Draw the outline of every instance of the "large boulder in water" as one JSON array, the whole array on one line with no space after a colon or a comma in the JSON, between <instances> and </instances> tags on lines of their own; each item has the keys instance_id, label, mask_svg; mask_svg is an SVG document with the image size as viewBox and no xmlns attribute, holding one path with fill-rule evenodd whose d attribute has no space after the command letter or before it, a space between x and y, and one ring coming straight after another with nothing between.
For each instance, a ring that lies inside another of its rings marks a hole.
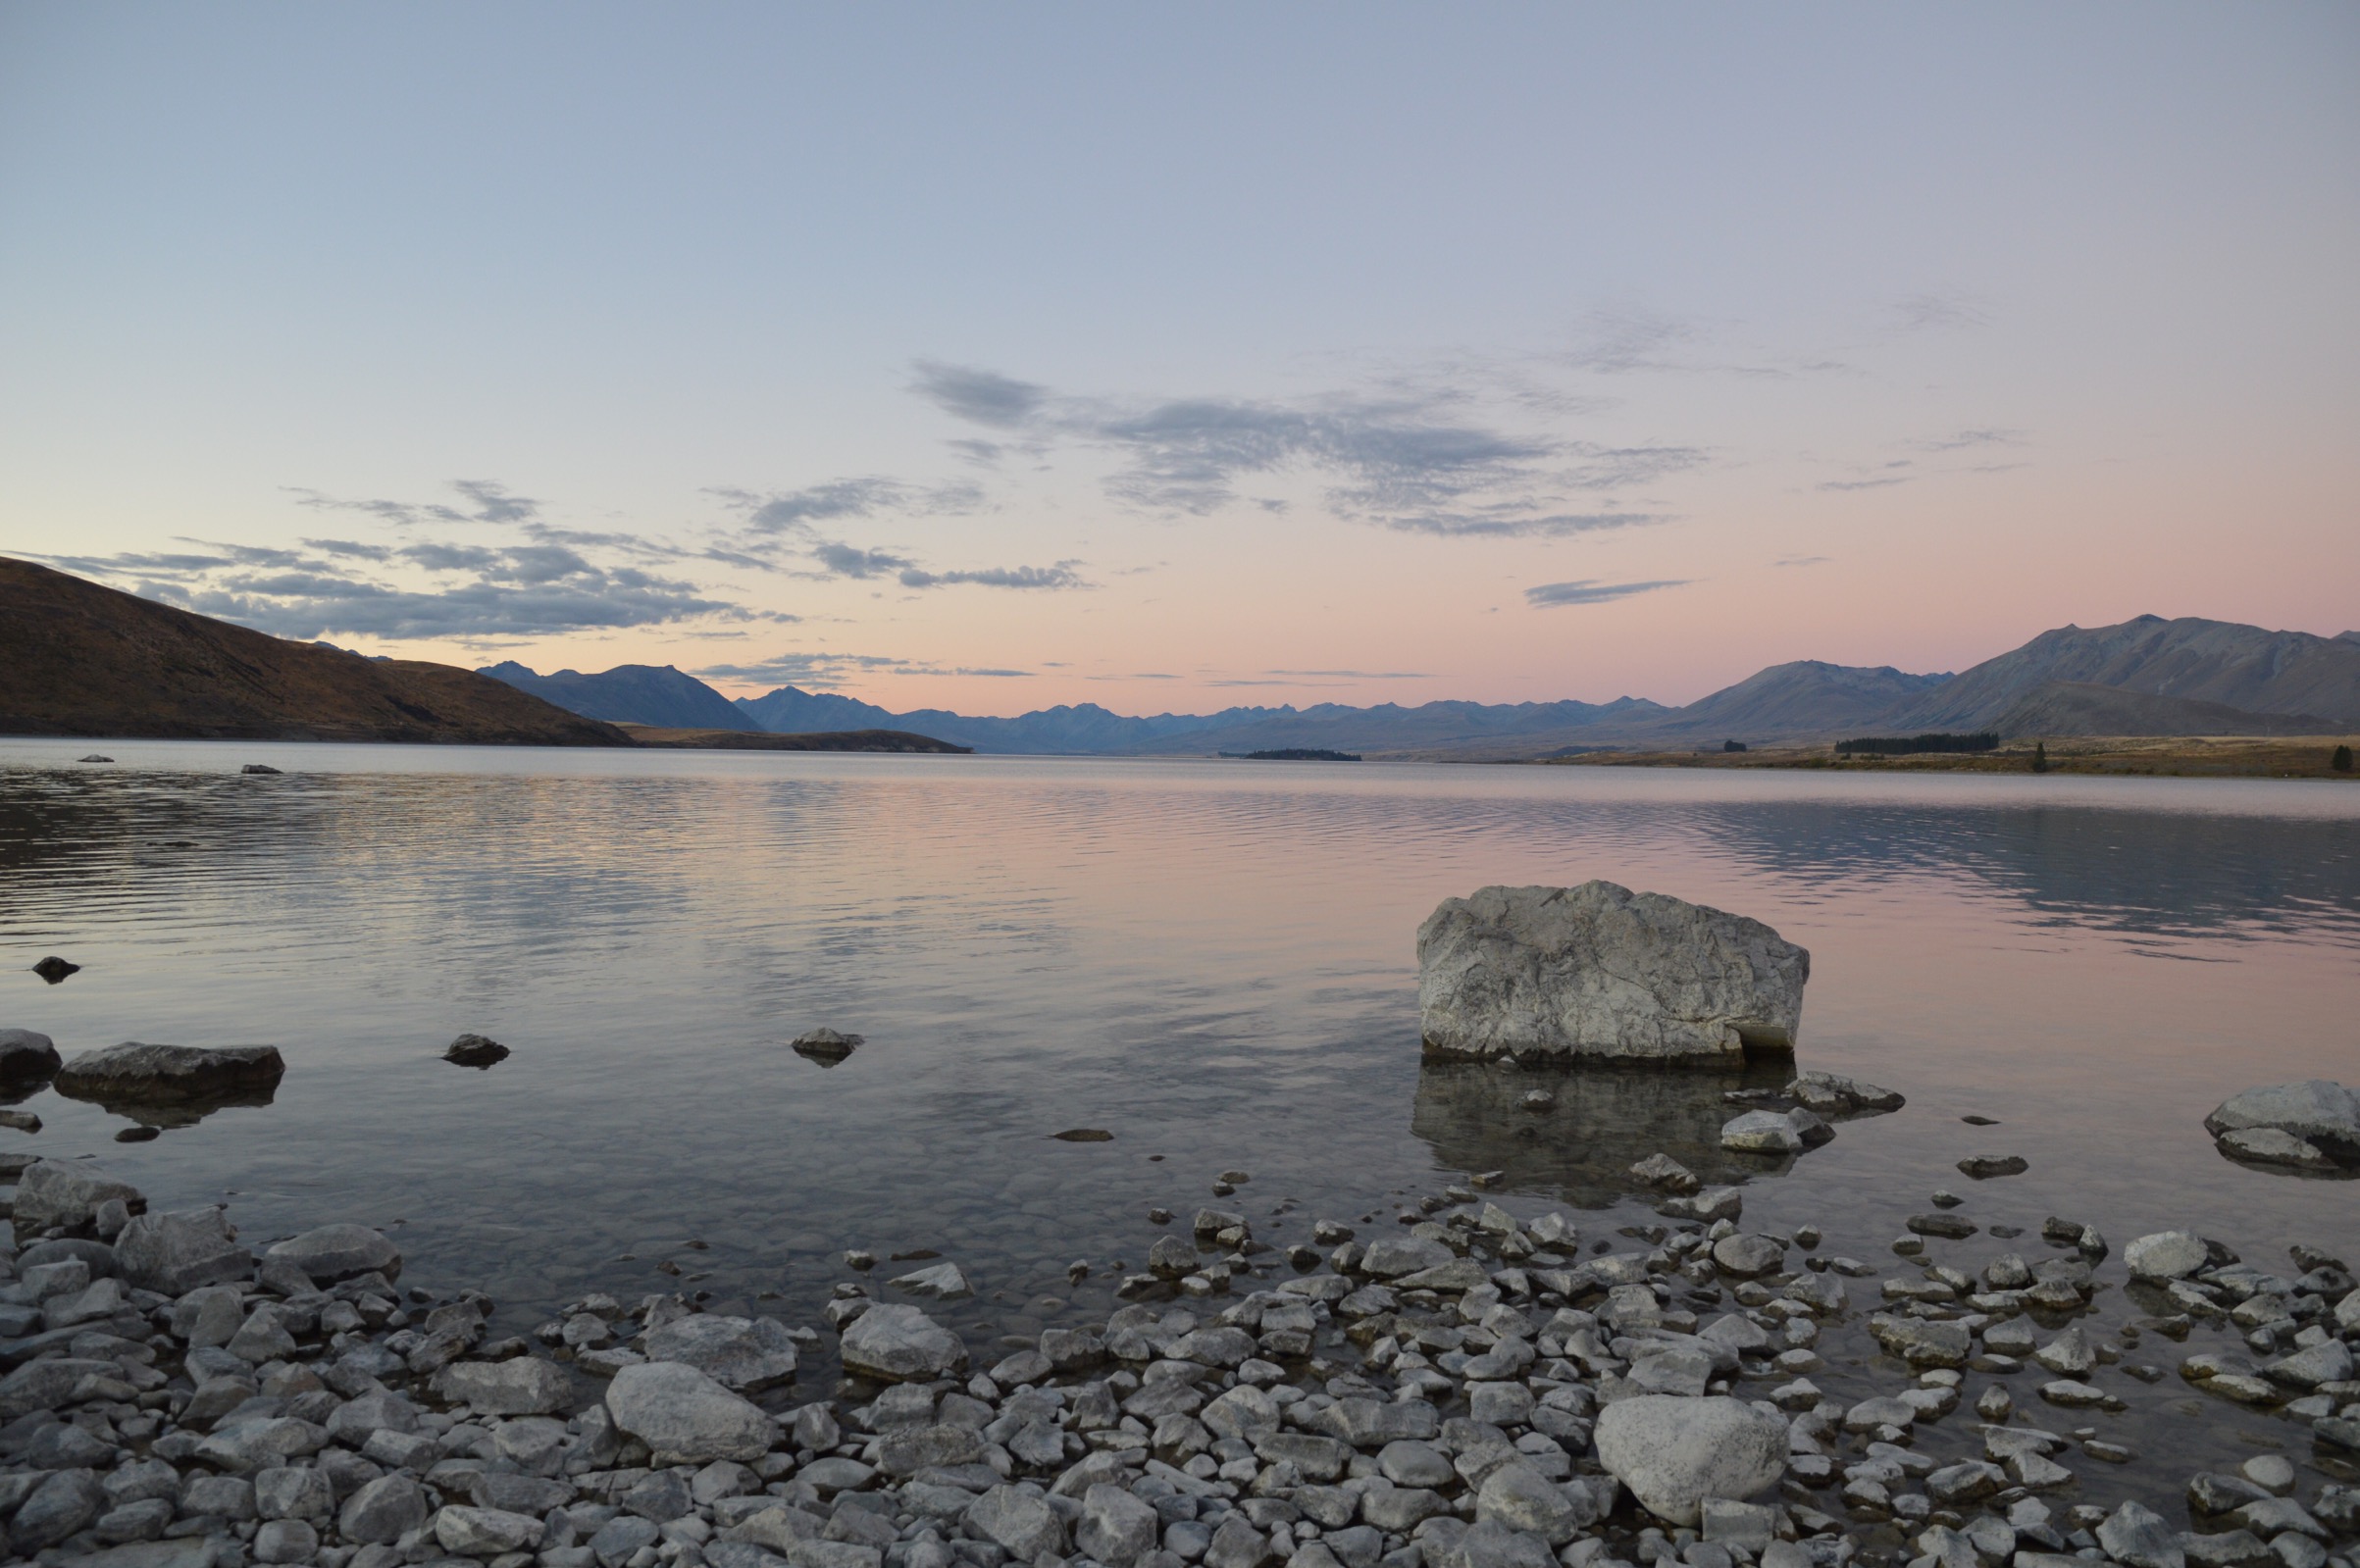
<instances>
[{"instance_id":1,"label":"large boulder in water","mask_svg":"<svg viewBox=\"0 0 2360 1568\"><path fill-rule=\"evenodd\" d=\"M1810 954L1759 921L1595 880L1575 888L1492 886L1442 903L1418 930L1420 1023L1426 1050L1441 1056L1724 1067L1741 1064L1748 1049L1791 1051L1798 1029Z\"/></svg>"},{"instance_id":2,"label":"large boulder in water","mask_svg":"<svg viewBox=\"0 0 2360 1568\"><path fill-rule=\"evenodd\" d=\"M2225 1101L2205 1118L2204 1125L2230 1156L2257 1162L2315 1168L2329 1163L2360 1167L2360 1093L2332 1081L2312 1080L2248 1088Z\"/></svg>"},{"instance_id":3,"label":"large boulder in water","mask_svg":"<svg viewBox=\"0 0 2360 1568\"><path fill-rule=\"evenodd\" d=\"M1705 1498L1722 1498L1741 1501L1775 1485L1783 1473L1789 1448L1786 1421L1738 1399L1724 1396L1639 1395L1608 1404L1597 1420L1594 1442L1602 1467L1627 1487L1641 1504L1668 1524L1696 1528Z\"/></svg>"},{"instance_id":4,"label":"large boulder in water","mask_svg":"<svg viewBox=\"0 0 2360 1568\"><path fill-rule=\"evenodd\" d=\"M62 1094L106 1105L193 1101L271 1092L282 1078L285 1065L277 1047L268 1045L211 1048L132 1042L77 1055L58 1072L53 1086Z\"/></svg>"}]
</instances>

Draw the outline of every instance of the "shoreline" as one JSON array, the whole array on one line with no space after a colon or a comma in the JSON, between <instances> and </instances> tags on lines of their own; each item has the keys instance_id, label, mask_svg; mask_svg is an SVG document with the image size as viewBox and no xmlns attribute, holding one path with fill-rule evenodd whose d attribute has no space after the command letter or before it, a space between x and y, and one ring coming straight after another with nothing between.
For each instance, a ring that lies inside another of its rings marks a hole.
<instances>
[{"instance_id":1,"label":"shoreline","mask_svg":"<svg viewBox=\"0 0 2360 1568\"><path fill-rule=\"evenodd\" d=\"M680 1295L582 1296L529 1337L491 1338L487 1297L399 1288L400 1254L377 1233L336 1225L249 1252L213 1208L132 1217L139 1196L76 1160L20 1186L8 1284L12 1331L0 1349L0 1491L19 1557L128 1568L229 1568L248 1561L365 1568L448 1559L521 1568L1002 1568L1008 1560L1086 1559L1114 1568L1592 1568L1680 1560L1690 1568L1832 1568L1931 1558L1943 1568L2053 1568L2083 1553L2140 1568L2344 1568L2360 1559L2360 1296L2342 1260L2299 1246L2287 1269L2171 1232L2114 1247L2082 1221L1992 1218L2007 1183L1975 1183L1976 1220L1955 1205L1895 1217L1897 1239L1746 1231L1743 1194L1653 1161L1661 1221L1601 1231L1470 1180L1317 1224L1315 1247L1256 1240L1250 1172L1223 1172L1203 1211L1146 1215L1147 1270L1125 1273L1108 1321L984 1347L936 1324L924 1302L975 1290L952 1256L902 1274L851 1253L819 1327L707 1315ZM1723 1426L1706 1442L1649 1425L1710 1417Z\"/></svg>"}]
</instances>

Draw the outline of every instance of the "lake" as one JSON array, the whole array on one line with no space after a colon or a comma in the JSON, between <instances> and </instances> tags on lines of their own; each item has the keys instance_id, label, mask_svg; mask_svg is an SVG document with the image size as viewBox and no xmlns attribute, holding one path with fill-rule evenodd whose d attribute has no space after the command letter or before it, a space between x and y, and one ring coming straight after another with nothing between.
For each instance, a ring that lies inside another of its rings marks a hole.
<instances>
[{"instance_id":1,"label":"lake","mask_svg":"<svg viewBox=\"0 0 2360 1568\"><path fill-rule=\"evenodd\" d=\"M1235 1198L1269 1241L1307 1240L1314 1218L1391 1226L1400 1197L1496 1169L1512 1210L1573 1207L1587 1237L1654 1218L1624 1169L1659 1147L1745 1189L1749 1229L1816 1222L1876 1251L1937 1186L1959 1190L1968 1216L2035 1227L2051 1212L2095 1222L2113 1241L2190 1223L2279 1269L2290 1240L2360 1252L2360 1185L2249 1170L2221 1158L2199 1123L2222 1097L2258 1082L2360 1075L2360 790L2321 782L1833 777L1800 773L19 740L0 742L0 1024L45 1031L67 1054L124 1040L280 1045L289 1066L275 1099L121 1143L127 1119L44 1090L27 1102L48 1126L7 1146L97 1156L165 1208L220 1199L255 1242L336 1218L389 1228L409 1258L404 1283L487 1289L518 1328L585 1291L706 1290L711 1304L813 1323L849 1248L945 1254L972 1273L981 1294L944 1313L982 1340L1108 1312L1114 1273L1145 1260L1151 1205L1191 1212L1225 1167L1252 1175ZM1746 1162L1714 1143L1730 1081L1683 1074L1568 1079L1546 1115L1508 1108L1523 1080L1420 1067L1413 936L1437 901L1488 883L1576 883L1596 876L1757 916L1814 953L1798 1061L1902 1089L1905 1111L1844 1123L1834 1143L1787 1163ZM786 1043L821 1024L867 1037L848 1061L823 1068ZM487 1072L437 1059L459 1032L487 1034L515 1053ZM1971 1153L2023 1154L2028 1175L1975 1185L1953 1162ZM86 967L53 987L27 970L52 951ZM1105 1129L1110 1142L1055 1141L1072 1128Z\"/></svg>"}]
</instances>

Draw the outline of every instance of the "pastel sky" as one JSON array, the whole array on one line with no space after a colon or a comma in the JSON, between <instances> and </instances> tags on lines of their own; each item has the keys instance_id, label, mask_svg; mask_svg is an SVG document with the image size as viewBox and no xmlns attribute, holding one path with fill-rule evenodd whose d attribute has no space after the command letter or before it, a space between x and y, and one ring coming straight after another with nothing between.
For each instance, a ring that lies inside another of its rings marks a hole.
<instances>
[{"instance_id":1,"label":"pastel sky","mask_svg":"<svg viewBox=\"0 0 2360 1568\"><path fill-rule=\"evenodd\" d=\"M984 713L1092 700L1125 713L1328 700L1692 698L1787 658L1955 670L2053 626L2193 614L2331 633L2360 625L2360 15L2353 5L1393 5L198 4L0 4L0 549L286 635L468 664L678 664L740 695L787 683Z\"/></svg>"}]
</instances>

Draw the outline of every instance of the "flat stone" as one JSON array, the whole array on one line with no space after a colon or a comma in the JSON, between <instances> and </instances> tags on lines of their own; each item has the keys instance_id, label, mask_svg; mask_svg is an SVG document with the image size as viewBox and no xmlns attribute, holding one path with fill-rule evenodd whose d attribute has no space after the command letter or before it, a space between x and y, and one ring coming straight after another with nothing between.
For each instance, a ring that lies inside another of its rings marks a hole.
<instances>
[{"instance_id":1,"label":"flat stone","mask_svg":"<svg viewBox=\"0 0 2360 1568\"><path fill-rule=\"evenodd\" d=\"M574 1381L562 1366L538 1357L521 1356L498 1362L452 1362L434 1377L433 1390L444 1400L466 1404L487 1414L509 1416L561 1414L572 1407Z\"/></svg>"},{"instance_id":2,"label":"flat stone","mask_svg":"<svg viewBox=\"0 0 2360 1568\"><path fill-rule=\"evenodd\" d=\"M796 1345L785 1326L770 1318L751 1319L722 1315L693 1314L650 1329L637 1344L648 1361L685 1362L733 1391L754 1391L794 1381L798 1366Z\"/></svg>"},{"instance_id":3,"label":"flat stone","mask_svg":"<svg viewBox=\"0 0 2360 1568\"><path fill-rule=\"evenodd\" d=\"M2268 1128L2297 1138L2342 1163L2360 1163L2360 1094L2333 1081L2314 1080L2249 1088L2226 1100L2204 1119L2204 1127L2218 1138L2235 1131Z\"/></svg>"},{"instance_id":4,"label":"flat stone","mask_svg":"<svg viewBox=\"0 0 2360 1568\"><path fill-rule=\"evenodd\" d=\"M845 1330L839 1348L847 1372L886 1382L929 1381L965 1370L968 1353L957 1336L912 1305L886 1303L873 1306Z\"/></svg>"},{"instance_id":5,"label":"flat stone","mask_svg":"<svg viewBox=\"0 0 2360 1568\"><path fill-rule=\"evenodd\" d=\"M1975 1155L1957 1161L1957 1169L1971 1178L1981 1180L2025 1174L2028 1169L2028 1162L2021 1156Z\"/></svg>"},{"instance_id":6,"label":"flat stone","mask_svg":"<svg viewBox=\"0 0 2360 1568\"><path fill-rule=\"evenodd\" d=\"M215 1048L130 1042L79 1054L61 1067L52 1083L58 1093L101 1103L169 1103L273 1091L284 1074L284 1063L277 1047L267 1045Z\"/></svg>"},{"instance_id":7,"label":"flat stone","mask_svg":"<svg viewBox=\"0 0 2360 1568\"><path fill-rule=\"evenodd\" d=\"M892 1287L915 1294L945 1299L954 1299L973 1295L973 1287L955 1262L944 1262L893 1279L889 1283Z\"/></svg>"},{"instance_id":8,"label":"flat stone","mask_svg":"<svg viewBox=\"0 0 2360 1568\"><path fill-rule=\"evenodd\" d=\"M1047 1554L1064 1555L1067 1549L1065 1525L1058 1515L1040 1497L1003 1483L989 1490L967 1506L961 1519L974 1534L996 1543L1020 1561L1031 1562Z\"/></svg>"},{"instance_id":9,"label":"flat stone","mask_svg":"<svg viewBox=\"0 0 2360 1568\"><path fill-rule=\"evenodd\" d=\"M123 1200L128 1206L144 1207L144 1197L134 1186L116 1178L91 1162L38 1159L23 1170L18 1177L12 1216L20 1235L59 1225L69 1230L86 1229L93 1223L98 1208L110 1200Z\"/></svg>"},{"instance_id":10,"label":"flat stone","mask_svg":"<svg viewBox=\"0 0 2360 1568\"><path fill-rule=\"evenodd\" d=\"M1111 1568L1129 1568L1157 1547L1160 1524L1155 1509L1121 1488L1102 1483L1090 1486L1082 1498L1080 1515L1075 1527L1074 1543L1080 1552Z\"/></svg>"},{"instance_id":11,"label":"flat stone","mask_svg":"<svg viewBox=\"0 0 2360 1568\"><path fill-rule=\"evenodd\" d=\"M301 1270L314 1284L327 1285L373 1272L383 1274L388 1281L398 1278L402 1260L398 1249L379 1232L356 1224L333 1224L316 1228L270 1246L264 1254L265 1261L282 1260Z\"/></svg>"},{"instance_id":12,"label":"flat stone","mask_svg":"<svg viewBox=\"0 0 2360 1568\"><path fill-rule=\"evenodd\" d=\"M1904 1094L1854 1079L1829 1073L1812 1071L1799 1073L1784 1087L1783 1093L1798 1104L1821 1115L1900 1110L1907 1103Z\"/></svg>"},{"instance_id":13,"label":"flat stone","mask_svg":"<svg viewBox=\"0 0 2360 1568\"><path fill-rule=\"evenodd\" d=\"M2176 1531L2159 1515L2135 1500L2127 1500L2096 1528L2097 1541L2108 1556L2129 1568L2184 1568L2185 1558Z\"/></svg>"},{"instance_id":14,"label":"flat stone","mask_svg":"<svg viewBox=\"0 0 2360 1568\"><path fill-rule=\"evenodd\" d=\"M695 1368L681 1362L649 1362L620 1369L606 1388L605 1404L617 1428L646 1442L658 1464L702 1464L716 1459L753 1460L768 1452L779 1433L767 1414Z\"/></svg>"},{"instance_id":15,"label":"flat stone","mask_svg":"<svg viewBox=\"0 0 2360 1568\"><path fill-rule=\"evenodd\" d=\"M1793 1049L1810 955L1758 921L1596 880L1575 888L1491 886L1441 904L1418 930L1420 1029L1427 1051L1441 1056L1628 1060L1692 1065L1740 1063L1747 1049Z\"/></svg>"},{"instance_id":16,"label":"flat stone","mask_svg":"<svg viewBox=\"0 0 2360 1568\"><path fill-rule=\"evenodd\" d=\"M2183 1279L2206 1265L2210 1249L2203 1239L2188 1231L2172 1231L2143 1236L2129 1242L2124 1251L2125 1264L2135 1278L2156 1282Z\"/></svg>"},{"instance_id":17,"label":"flat stone","mask_svg":"<svg viewBox=\"0 0 2360 1568\"><path fill-rule=\"evenodd\" d=\"M1719 1141L1725 1148L1756 1153L1797 1153L1806 1146L1802 1132L1789 1113L1756 1109L1741 1115L1724 1124L1720 1131Z\"/></svg>"},{"instance_id":18,"label":"flat stone","mask_svg":"<svg viewBox=\"0 0 2360 1568\"><path fill-rule=\"evenodd\" d=\"M132 1216L113 1242L122 1278L132 1287L176 1297L202 1287L251 1279L254 1263L250 1250L239 1244L222 1207L217 1205L187 1210Z\"/></svg>"}]
</instances>

